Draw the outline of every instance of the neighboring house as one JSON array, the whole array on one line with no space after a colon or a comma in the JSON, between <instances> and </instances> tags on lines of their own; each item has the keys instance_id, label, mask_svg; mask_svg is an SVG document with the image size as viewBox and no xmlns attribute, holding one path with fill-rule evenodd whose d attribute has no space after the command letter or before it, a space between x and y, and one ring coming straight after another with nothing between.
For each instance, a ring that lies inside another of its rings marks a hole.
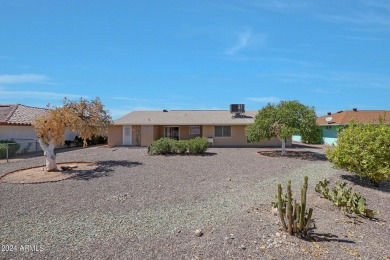
<instances>
[{"instance_id":1,"label":"neighboring house","mask_svg":"<svg viewBox=\"0 0 390 260\"><path fill-rule=\"evenodd\" d=\"M269 140L264 140L259 143L252 143L248 142L245 132L245 127L250 124L254 123L254 118L258 111L247 111L242 114L233 114L228 110L163 110L161 111L134 111L114 121L113 125L108 128L108 144L110 147L117 146L148 146L155 140L165 137L181 140L186 140L198 137L203 137L208 138L212 145L217 147L264 146L281 146L280 140L276 138ZM288 140L287 145L291 145L291 140Z\"/></svg>"},{"instance_id":2,"label":"neighboring house","mask_svg":"<svg viewBox=\"0 0 390 260\"><path fill-rule=\"evenodd\" d=\"M9 140L14 140L19 143L20 143L21 147L19 151L23 151L28 145L30 147L26 150L30 151L39 150L39 144L35 141L37 140L37 136L32 126L32 124L35 118L44 115L47 111L47 109L43 108L32 107L19 104L0 104L0 140L8 139ZM66 140L74 140L76 133L72 132L66 132Z\"/></svg>"},{"instance_id":3,"label":"neighboring house","mask_svg":"<svg viewBox=\"0 0 390 260\"><path fill-rule=\"evenodd\" d=\"M390 110L357 110L355 107L353 110L341 111L334 113L329 112L325 115L317 118L317 125L321 126L323 138L323 143L331 145L337 143L338 134L344 127L348 126L350 120L353 119L357 120L360 123L367 124L365 123L378 124L379 122L379 117L383 118L386 124L390 124ZM300 136L294 136L292 141L300 141Z\"/></svg>"},{"instance_id":4,"label":"neighboring house","mask_svg":"<svg viewBox=\"0 0 390 260\"><path fill-rule=\"evenodd\" d=\"M357 120L360 123L367 124L365 123L378 124L379 122L379 118L382 117L385 121L386 124L390 124L390 110L358 110L354 108L353 110L341 111L331 114L333 113L328 112L327 115L323 116L317 118L317 124L321 127L323 136L323 140L324 144L335 144L337 141L337 137L342 128L348 125L350 120L353 119Z\"/></svg>"}]
</instances>

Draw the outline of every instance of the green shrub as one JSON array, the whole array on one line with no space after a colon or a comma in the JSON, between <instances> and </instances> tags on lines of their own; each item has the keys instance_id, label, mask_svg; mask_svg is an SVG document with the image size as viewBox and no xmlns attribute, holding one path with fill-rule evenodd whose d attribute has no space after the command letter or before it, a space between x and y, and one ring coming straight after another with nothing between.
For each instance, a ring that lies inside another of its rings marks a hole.
<instances>
[{"instance_id":1,"label":"green shrub","mask_svg":"<svg viewBox=\"0 0 390 260\"><path fill-rule=\"evenodd\" d=\"M196 138L188 140L189 146L189 153L192 154L202 154L207 150L208 146L208 140L205 138L196 137Z\"/></svg>"},{"instance_id":2,"label":"green shrub","mask_svg":"<svg viewBox=\"0 0 390 260\"><path fill-rule=\"evenodd\" d=\"M359 193L354 192L351 187L347 187L345 182L336 182L336 186L329 190L328 185L329 181L325 179L324 181L320 181L315 187L315 191L323 195L327 199L333 202L333 204L339 207L344 211L348 213L354 213L366 217L373 218L375 214L373 210L366 208L366 199Z\"/></svg>"},{"instance_id":3,"label":"green shrub","mask_svg":"<svg viewBox=\"0 0 390 260\"><path fill-rule=\"evenodd\" d=\"M20 149L20 144L12 140L0 140L0 159L4 159L7 158L7 145L8 147L8 158L15 156L16 152Z\"/></svg>"},{"instance_id":4,"label":"green shrub","mask_svg":"<svg viewBox=\"0 0 390 260\"><path fill-rule=\"evenodd\" d=\"M378 186L380 182L390 180L390 126L386 125L382 121L380 125L364 124L364 125L351 121L348 127L344 129L338 136L337 145L333 147L326 152L327 157L336 167L344 169L360 176L367 177Z\"/></svg>"},{"instance_id":5,"label":"green shrub","mask_svg":"<svg viewBox=\"0 0 390 260\"><path fill-rule=\"evenodd\" d=\"M179 154L186 154L188 152L189 142L184 140L180 140L176 141L175 139L175 142L173 144L173 152Z\"/></svg>"},{"instance_id":6,"label":"green shrub","mask_svg":"<svg viewBox=\"0 0 390 260\"><path fill-rule=\"evenodd\" d=\"M162 138L153 142L150 146L148 150L149 154L155 155L162 154L169 154L173 152L173 148L175 140L168 138Z\"/></svg>"},{"instance_id":7,"label":"green shrub","mask_svg":"<svg viewBox=\"0 0 390 260\"><path fill-rule=\"evenodd\" d=\"M148 154L154 155L167 154L203 154L207 150L208 146L208 142L206 138L196 137L198 138L187 140L176 140L168 138L162 138L155 141L148 147Z\"/></svg>"}]
</instances>

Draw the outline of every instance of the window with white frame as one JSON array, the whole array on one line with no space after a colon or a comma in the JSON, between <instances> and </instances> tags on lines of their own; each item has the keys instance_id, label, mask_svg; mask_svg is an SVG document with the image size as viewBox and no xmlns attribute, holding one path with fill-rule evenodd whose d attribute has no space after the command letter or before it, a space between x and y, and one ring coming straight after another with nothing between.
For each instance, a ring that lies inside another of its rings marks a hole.
<instances>
[{"instance_id":1,"label":"window with white frame","mask_svg":"<svg viewBox=\"0 0 390 260\"><path fill-rule=\"evenodd\" d=\"M231 137L231 126L215 126L215 135L213 136L218 137Z\"/></svg>"},{"instance_id":2,"label":"window with white frame","mask_svg":"<svg viewBox=\"0 0 390 260\"><path fill-rule=\"evenodd\" d=\"M200 126L189 126L189 134L198 135L200 134Z\"/></svg>"}]
</instances>

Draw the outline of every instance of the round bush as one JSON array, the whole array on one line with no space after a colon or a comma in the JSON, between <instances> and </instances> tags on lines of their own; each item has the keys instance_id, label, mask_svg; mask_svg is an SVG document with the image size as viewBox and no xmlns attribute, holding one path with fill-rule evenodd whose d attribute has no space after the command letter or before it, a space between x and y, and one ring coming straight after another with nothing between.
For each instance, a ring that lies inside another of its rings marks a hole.
<instances>
[{"instance_id":1,"label":"round bush","mask_svg":"<svg viewBox=\"0 0 390 260\"><path fill-rule=\"evenodd\" d=\"M202 154L207 150L208 146L208 140L205 138L196 137L196 138L188 140L189 144L189 153L192 154Z\"/></svg>"},{"instance_id":2,"label":"round bush","mask_svg":"<svg viewBox=\"0 0 390 260\"><path fill-rule=\"evenodd\" d=\"M363 177L367 177L378 186L381 181L390 180L390 126L383 123L379 125L366 124L364 125L351 121L348 127L343 130L338 136L337 145L326 152L327 158L337 167L342 168Z\"/></svg>"},{"instance_id":3,"label":"round bush","mask_svg":"<svg viewBox=\"0 0 390 260\"><path fill-rule=\"evenodd\" d=\"M165 154L169 154L173 152L173 148L175 140L168 138L162 138L155 141L149 146L148 153L154 155Z\"/></svg>"},{"instance_id":4,"label":"round bush","mask_svg":"<svg viewBox=\"0 0 390 260\"><path fill-rule=\"evenodd\" d=\"M12 140L0 140L0 159L4 159L7 158L7 145L8 147L8 156L9 158L15 156L16 152L20 149L20 144Z\"/></svg>"}]
</instances>

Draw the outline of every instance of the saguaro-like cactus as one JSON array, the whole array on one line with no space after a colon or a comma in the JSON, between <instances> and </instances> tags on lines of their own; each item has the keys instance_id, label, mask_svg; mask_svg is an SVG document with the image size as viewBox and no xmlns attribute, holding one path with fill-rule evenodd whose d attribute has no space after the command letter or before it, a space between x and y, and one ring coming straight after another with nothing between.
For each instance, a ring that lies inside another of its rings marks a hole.
<instances>
[{"instance_id":1,"label":"saguaro-like cactus","mask_svg":"<svg viewBox=\"0 0 390 260\"><path fill-rule=\"evenodd\" d=\"M308 184L308 178L306 175L304 178L304 184L301 190L301 203L299 204L292 197L291 185L291 181L288 181L287 190L286 196L283 196L281 184L278 185L278 192L277 196L278 200L277 204L280 218L283 226L283 229L289 233L290 235L294 235L298 234L306 238L313 212L313 209L311 208L306 212L306 197ZM287 197L287 202L284 198L286 197ZM286 218L287 220L287 225L286 222Z\"/></svg>"}]
</instances>

